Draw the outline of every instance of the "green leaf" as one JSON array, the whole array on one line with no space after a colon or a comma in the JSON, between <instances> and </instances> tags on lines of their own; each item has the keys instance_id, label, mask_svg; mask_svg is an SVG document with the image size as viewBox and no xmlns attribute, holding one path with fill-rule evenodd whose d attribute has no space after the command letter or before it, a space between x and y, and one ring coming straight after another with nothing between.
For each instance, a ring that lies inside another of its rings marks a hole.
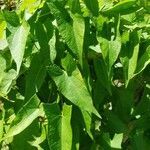
<instances>
[{"instance_id":1,"label":"green leaf","mask_svg":"<svg viewBox=\"0 0 150 150\"><path fill-rule=\"evenodd\" d=\"M84 37L85 27L85 23L83 17L80 17L82 16L75 14L77 15L71 15L73 19L73 29L76 43L78 50L77 50L79 58L79 61L82 67L82 62L83 56L82 58L83 52Z\"/></svg>"},{"instance_id":2,"label":"green leaf","mask_svg":"<svg viewBox=\"0 0 150 150\"><path fill-rule=\"evenodd\" d=\"M126 15L124 14L128 14L136 11L139 7L137 4L137 1L135 0L125 0L121 1L112 7L105 10L102 10L102 13L106 15L112 16L113 15L122 14Z\"/></svg>"},{"instance_id":3,"label":"green leaf","mask_svg":"<svg viewBox=\"0 0 150 150\"><path fill-rule=\"evenodd\" d=\"M9 23L11 26L16 27L20 25L19 17L18 16L16 12L14 11L9 12L11 11L4 11L4 17L7 23Z\"/></svg>"},{"instance_id":4,"label":"green leaf","mask_svg":"<svg viewBox=\"0 0 150 150\"><path fill-rule=\"evenodd\" d=\"M0 54L0 69L1 67L0 72L0 95L3 94L1 95L6 95L9 91L11 87L13 81L16 77L17 75L16 71L13 69L9 69L11 70L6 71L10 64L10 54L9 54L6 52L2 53L4 54Z\"/></svg>"},{"instance_id":5,"label":"green leaf","mask_svg":"<svg viewBox=\"0 0 150 150\"><path fill-rule=\"evenodd\" d=\"M4 123L5 113L4 104L1 100L0 102L0 140L1 142L4 132L4 125L5 127Z\"/></svg>"},{"instance_id":6,"label":"green leaf","mask_svg":"<svg viewBox=\"0 0 150 150\"><path fill-rule=\"evenodd\" d=\"M121 48L121 40L119 31L120 23L120 16L115 18L115 23L116 25L114 30L116 30L115 33L115 35L109 35L107 32L108 29L105 29L105 26L104 26L106 22L104 22L105 18L102 17L98 18L102 20L103 21L98 20L98 26L103 26L103 28L97 30L101 30L98 33L97 38L98 42L99 42L102 54L108 69L108 73L110 77L111 70L113 65L117 59L119 55ZM105 35L106 37L106 38L104 37ZM108 35L105 34L107 33ZM109 39L111 40L108 40Z\"/></svg>"},{"instance_id":7,"label":"green leaf","mask_svg":"<svg viewBox=\"0 0 150 150\"><path fill-rule=\"evenodd\" d=\"M95 59L94 61L94 65L97 78L99 82L99 84L100 82L102 86L107 89L110 94L111 92L110 81L108 73L106 64L103 59Z\"/></svg>"},{"instance_id":8,"label":"green leaf","mask_svg":"<svg viewBox=\"0 0 150 150\"><path fill-rule=\"evenodd\" d=\"M147 150L150 146L150 129L149 125L150 119L150 79L149 75L150 65L150 21L149 0L26 0L22 1L18 0L0 0L0 149L27 150L86 150L119 150L124 149Z\"/></svg>"},{"instance_id":9,"label":"green leaf","mask_svg":"<svg viewBox=\"0 0 150 150\"><path fill-rule=\"evenodd\" d=\"M111 68L113 64L114 64L117 59L121 49L121 42L120 38L117 37L115 41L110 41L109 44L109 73L111 70Z\"/></svg>"},{"instance_id":10,"label":"green leaf","mask_svg":"<svg viewBox=\"0 0 150 150\"><path fill-rule=\"evenodd\" d=\"M1 67L0 72L0 83L1 81L2 80L5 73L6 65L6 60L3 56L3 55L0 54L0 69Z\"/></svg>"},{"instance_id":11,"label":"green leaf","mask_svg":"<svg viewBox=\"0 0 150 150\"><path fill-rule=\"evenodd\" d=\"M27 39L29 32L29 27L25 21L21 26L18 27L16 31L12 36L9 42L9 46L12 57L14 60L17 66L17 74L18 74L20 69L23 58L24 53Z\"/></svg>"},{"instance_id":12,"label":"green leaf","mask_svg":"<svg viewBox=\"0 0 150 150\"><path fill-rule=\"evenodd\" d=\"M18 134L28 127L41 113L39 108L38 107L40 102L37 96L35 94L20 110L17 114L15 118L11 124L9 129L5 136L4 135L4 139L11 137Z\"/></svg>"},{"instance_id":13,"label":"green leaf","mask_svg":"<svg viewBox=\"0 0 150 150\"><path fill-rule=\"evenodd\" d=\"M8 43L6 39L0 39L0 50L4 50L5 48L8 47ZM0 33L2 33L3 34L3 32L0 31ZM0 38L1 38L1 35L0 35ZM1 27L0 27L1 28ZM0 30L1 30L1 29ZM3 35L2 35L3 36Z\"/></svg>"},{"instance_id":14,"label":"green leaf","mask_svg":"<svg viewBox=\"0 0 150 150\"><path fill-rule=\"evenodd\" d=\"M19 134L18 134L13 137L13 141L11 141L10 145L13 150L24 149L26 149L31 150L36 148L32 146L31 147L30 141L34 140L35 135L36 136L39 136L41 132L40 126L38 121L40 120L37 119L35 120L24 130ZM9 137L8 140L10 139Z\"/></svg>"},{"instance_id":15,"label":"green leaf","mask_svg":"<svg viewBox=\"0 0 150 150\"><path fill-rule=\"evenodd\" d=\"M53 64L54 62L54 61L56 57L57 54L55 45L56 43L56 37L55 32L54 32L52 37L49 42L50 50L50 59Z\"/></svg>"},{"instance_id":16,"label":"green leaf","mask_svg":"<svg viewBox=\"0 0 150 150\"><path fill-rule=\"evenodd\" d=\"M17 74L15 70L13 69L9 70L8 72L4 72L3 77L1 80L0 85L0 94L6 95L10 90L11 86L12 86L13 80L15 80L17 76Z\"/></svg>"},{"instance_id":17,"label":"green leaf","mask_svg":"<svg viewBox=\"0 0 150 150\"><path fill-rule=\"evenodd\" d=\"M91 0L93 1L89 0L84 0L85 3L88 9L92 12L94 16L98 16L99 8L98 0Z\"/></svg>"},{"instance_id":18,"label":"green leaf","mask_svg":"<svg viewBox=\"0 0 150 150\"><path fill-rule=\"evenodd\" d=\"M128 42L123 46L121 56L121 61L123 65L124 73L126 83L126 87L127 86L130 80L131 79L132 79L136 70L138 58L139 50L139 43L140 39L141 31L134 31L130 33L130 37L129 38L130 42Z\"/></svg>"},{"instance_id":19,"label":"green leaf","mask_svg":"<svg viewBox=\"0 0 150 150\"><path fill-rule=\"evenodd\" d=\"M48 48L49 48L48 41L48 36L46 30L45 23L46 22L42 23L39 21L40 22L36 22L35 31L37 39L41 48L45 48L46 53Z\"/></svg>"},{"instance_id":20,"label":"green leaf","mask_svg":"<svg viewBox=\"0 0 150 150\"><path fill-rule=\"evenodd\" d=\"M73 136L72 139L72 150L78 150L79 148L80 143L79 145L80 138L80 126L82 123L82 121L81 116L82 118L80 110L76 107L73 106L72 109L72 116L71 123Z\"/></svg>"},{"instance_id":21,"label":"green leaf","mask_svg":"<svg viewBox=\"0 0 150 150\"><path fill-rule=\"evenodd\" d=\"M38 42L40 46L40 54L38 55L41 55L41 61L43 61L43 65L48 65L50 61L50 50L49 43L48 43L51 37L49 37L50 35L48 34L52 34L48 31L51 30L52 33L53 31L53 27L52 29L51 23L46 23L48 22L41 23L40 21L36 23L35 30L36 35ZM46 30L47 28L48 25L50 28L49 30Z\"/></svg>"},{"instance_id":22,"label":"green leaf","mask_svg":"<svg viewBox=\"0 0 150 150\"><path fill-rule=\"evenodd\" d=\"M150 146L148 137L145 137L144 135L144 131L142 130L136 130L136 132L133 136L132 143L134 149L137 150L146 149L144 150L149 149L149 145Z\"/></svg>"},{"instance_id":23,"label":"green leaf","mask_svg":"<svg viewBox=\"0 0 150 150\"><path fill-rule=\"evenodd\" d=\"M5 35L6 23L3 19L1 20L1 18L0 18L0 51L4 46L2 46L2 43L3 45L6 45L6 43L3 44L3 42L6 42L4 41L5 39L4 39L5 36L4 36ZM1 14L0 14L1 15ZM0 17L1 17L1 16Z\"/></svg>"},{"instance_id":24,"label":"green leaf","mask_svg":"<svg viewBox=\"0 0 150 150\"><path fill-rule=\"evenodd\" d=\"M72 56L68 53L67 53L66 57L62 59L62 65L64 69L65 69L69 76L73 73L72 72L76 69L76 63Z\"/></svg>"},{"instance_id":25,"label":"green leaf","mask_svg":"<svg viewBox=\"0 0 150 150\"><path fill-rule=\"evenodd\" d=\"M114 138L113 139L112 141L111 139L111 147L113 148L120 149L121 150L121 146L123 138L123 134L115 134Z\"/></svg>"},{"instance_id":26,"label":"green leaf","mask_svg":"<svg viewBox=\"0 0 150 150\"><path fill-rule=\"evenodd\" d=\"M148 114L150 105L150 93L149 95L150 91L150 86L146 85L144 89L144 91L142 95L142 98L141 98L139 103L138 104L134 109L134 111L132 115L135 116L141 115L145 115Z\"/></svg>"},{"instance_id":27,"label":"green leaf","mask_svg":"<svg viewBox=\"0 0 150 150\"><path fill-rule=\"evenodd\" d=\"M50 149L65 150L70 150L72 145L72 136L71 121L71 117L72 107L67 105L63 105L63 109L62 112L61 112L58 104L56 103L52 104L44 104L44 108L48 121L48 139L49 147Z\"/></svg>"},{"instance_id":28,"label":"green leaf","mask_svg":"<svg viewBox=\"0 0 150 150\"><path fill-rule=\"evenodd\" d=\"M108 66L108 72L110 73L112 65L114 64L117 59L121 49L121 41L119 37L118 37L113 41L114 40L110 41L109 41L103 38L99 37L98 36L98 40L100 43L102 52L104 59Z\"/></svg>"},{"instance_id":29,"label":"green leaf","mask_svg":"<svg viewBox=\"0 0 150 150\"><path fill-rule=\"evenodd\" d=\"M107 111L106 114L108 122L107 126L108 124L108 128L110 128L110 130L116 133L124 133L125 129L126 131L126 126L122 121L121 119L120 121L120 119L116 114L111 111Z\"/></svg>"},{"instance_id":30,"label":"green leaf","mask_svg":"<svg viewBox=\"0 0 150 150\"><path fill-rule=\"evenodd\" d=\"M100 137L99 141L101 146L103 147L100 147L108 150L112 150L110 144L110 140L109 133L105 132L101 134Z\"/></svg>"},{"instance_id":31,"label":"green leaf","mask_svg":"<svg viewBox=\"0 0 150 150\"><path fill-rule=\"evenodd\" d=\"M27 102L35 93L36 95L36 91L37 93L42 84L46 75L46 70L45 63L44 63L40 54L35 54L32 60L28 74L26 77L26 82L25 97L25 102Z\"/></svg>"},{"instance_id":32,"label":"green leaf","mask_svg":"<svg viewBox=\"0 0 150 150\"><path fill-rule=\"evenodd\" d=\"M53 76L52 71L52 69L56 69L51 66L49 69L50 73L51 78L52 77L56 84L60 92L70 101L77 106L82 110L82 109L90 113L93 113L99 117L100 117L99 113L97 111L94 107L92 103L92 99L89 92L88 91L84 82L79 71L78 70L73 73L72 76L68 76L66 72L64 70L61 75L57 76Z\"/></svg>"},{"instance_id":33,"label":"green leaf","mask_svg":"<svg viewBox=\"0 0 150 150\"><path fill-rule=\"evenodd\" d=\"M91 125L92 121L91 114L90 114L83 110L81 110L83 116L85 127L86 132L87 132L91 139L94 139L91 131Z\"/></svg>"},{"instance_id":34,"label":"green leaf","mask_svg":"<svg viewBox=\"0 0 150 150\"><path fill-rule=\"evenodd\" d=\"M46 130L44 126L43 125L41 131L42 129L41 134L39 137L34 137L34 140L29 142L31 145L35 147L39 150L43 150L45 149L41 148L40 144L46 139Z\"/></svg>"},{"instance_id":35,"label":"green leaf","mask_svg":"<svg viewBox=\"0 0 150 150\"><path fill-rule=\"evenodd\" d=\"M145 52L138 61L137 66L135 73L135 75L139 74L141 72L145 69L148 64L150 64L150 46L148 47L147 48Z\"/></svg>"},{"instance_id":36,"label":"green leaf","mask_svg":"<svg viewBox=\"0 0 150 150\"><path fill-rule=\"evenodd\" d=\"M68 12L60 5L62 4L52 2L48 2L48 5L51 11L56 18L58 27L60 34L67 44L72 51L78 58L81 65L82 65L82 57L83 49L84 31L85 30L84 23L84 18L79 15L73 15L72 13L71 18Z\"/></svg>"},{"instance_id":37,"label":"green leaf","mask_svg":"<svg viewBox=\"0 0 150 150\"><path fill-rule=\"evenodd\" d=\"M48 1L48 5L50 9L50 10L56 18L59 31L61 35L66 42L70 48L74 53L75 54L77 54L77 47L74 35L72 23L72 20L67 11L61 6L60 5L59 3L49 2Z\"/></svg>"},{"instance_id":38,"label":"green leaf","mask_svg":"<svg viewBox=\"0 0 150 150\"><path fill-rule=\"evenodd\" d=\"M69 0L69 5L72 12L72 13L76 14L74 13L79 13L80 15L81 11L80 4L79 0Z\"/></svg>"},{"instance_id":39,"label":"green leaf","mask_svg":"<svg viewBox=\"0 0 150 150\"><path fill-rule=\"evenodd\" d=\"M19 9L19 11L20 11L24 12L22 11L26 10L25 13L30 14L28 13L33 14L34 13L41 3L41 0L25 0L21 2Z\"/></svg>"},{"instance_id":40,"label":"green leaf","mask_svg":"<svg viewBox=\"0 0 150 150\"><path fill-rule=\"evenodd\" d=\"M63 71L61 68L54 64L55 65L50 65L48 69L49 72L52 77L55 77L63 75L64 72Z\"/></svg>"}]
</instances>

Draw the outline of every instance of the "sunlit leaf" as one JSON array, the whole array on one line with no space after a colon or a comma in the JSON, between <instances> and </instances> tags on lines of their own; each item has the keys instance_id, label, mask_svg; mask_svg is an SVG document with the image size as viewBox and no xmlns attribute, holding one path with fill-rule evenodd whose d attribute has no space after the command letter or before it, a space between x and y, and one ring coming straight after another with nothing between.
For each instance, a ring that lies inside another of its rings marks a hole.
<instances>
[{"instance_id":1,"label":"sunlit leaf","mask_svg":"<svg viewBox=\"0 0 150 150\"><path fill-rule=\"evenodd\" d=\"M24 22L21 26L17 28L16 32L14 33L9 41L9 46L11 53L12 56L17 66L17 73L19 73L19 72L23 58L26 44L27 39L29 32L29 25L28 27L27 23Z\"/></svg>"},{"instance_id":2,"label":"sunlit leaf","mask_svg":"<svg viewBox=\"0 0 150 150\"><path fill-rule=\"evenodd\" d=\"M71 149L72 137L71 120L71 115L72 107L70 106L64 105L63 108L62 112L61 112L58 104L54 103L55 104L45 105L44 106L45 111L48 121L48 138L49 148L52 149L68 150Z\"/></svg>"},{"instance_id":3,"label":"sunlit leaf","mask_svg":"<svg viewBox=\"0 0 150 150\"><path fill-rule=\"evenodd\" d=\"M82 109L90 113L93 113L99 117L101 117L100 116L97 111L94 107L92 103L92 100L90 95L82 78L79 71L75 72L72 76L68 76L66 72L64 71L62 71L62 74L57 76L54 76L53 73L53 66L50 66L49 71L51 76L55 82L60 92L70 101L74 104L81 108Z\"/></svg>"}]
</instances>

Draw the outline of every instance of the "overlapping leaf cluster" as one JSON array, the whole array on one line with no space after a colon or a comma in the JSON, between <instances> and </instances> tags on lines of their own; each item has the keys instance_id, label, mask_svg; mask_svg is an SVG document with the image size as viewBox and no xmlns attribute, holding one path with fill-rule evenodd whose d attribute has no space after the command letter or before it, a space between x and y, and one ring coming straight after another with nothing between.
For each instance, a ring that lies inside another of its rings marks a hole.
<instances>
[{"instance_id":1,"label":"overlapping leaf cluster","mask_svg":"<svg viewBox=\"0 0 150 150\"><path fill-rule=\"evenodd\" d=\"M0 80L0 149L27 150L33 149L46 150L102 150L117 149L148 150L150 146L150 63L150 0L48 0L23 0L14 2L15 7L11 7L12 1L0 1Z\"/></svg>"}]
</instances>

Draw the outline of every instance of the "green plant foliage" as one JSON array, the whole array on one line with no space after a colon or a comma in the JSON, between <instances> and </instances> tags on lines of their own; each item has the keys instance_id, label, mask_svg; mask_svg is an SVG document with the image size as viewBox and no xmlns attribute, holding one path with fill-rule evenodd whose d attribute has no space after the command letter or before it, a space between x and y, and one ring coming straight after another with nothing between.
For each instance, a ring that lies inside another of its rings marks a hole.
<instances>
[{"instance_id":1,"label":"green plant foliage","mask_svg":"<svg viewBox=\"0 0 150 150\"><path fill-rule=\"evenodd\" d=\"M150 60L150 4L149 0L20 0L0 0L0 149L25 150L113 150L149 150L150 144Z\"/></svg>"},{"instance_id":2,"label":"green plant foliage","mask_svg":"<svg viewBox=\"0 0 150 150\"><path fill-rule=\"evenodd\" d=\"M49 148L52 149L60 149L64 150L67 149L71 149L72 143L72 131L70 122L71 120L71 115L72 109L71 111L71 106L65 105L64 104L63 109L61 112L57 103L54 103L50 105L45 105L44 107L46 114L46 115L48 119L48 140Z\"/></svg>"}]
</instances>

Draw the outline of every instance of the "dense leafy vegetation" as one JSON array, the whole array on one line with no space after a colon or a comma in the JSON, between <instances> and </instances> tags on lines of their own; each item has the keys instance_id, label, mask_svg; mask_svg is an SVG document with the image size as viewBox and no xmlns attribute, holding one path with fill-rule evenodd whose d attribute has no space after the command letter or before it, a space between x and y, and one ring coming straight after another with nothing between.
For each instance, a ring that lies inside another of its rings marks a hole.
<instances>
[{"instance_id":1,"label":"dense leafy vegetation","mask_svg":"<svg viewBox=\"0 0 150 150\"><path fill-rule=\"evenodd\" d=\"M31 150L35 149L42 150L109 150L113 149L136 150L148 150L150 146L150 40L150 0L21 0L0 0L0 106L0 150L10 149L15 150Z\"/></svg>"}]
</instances>

